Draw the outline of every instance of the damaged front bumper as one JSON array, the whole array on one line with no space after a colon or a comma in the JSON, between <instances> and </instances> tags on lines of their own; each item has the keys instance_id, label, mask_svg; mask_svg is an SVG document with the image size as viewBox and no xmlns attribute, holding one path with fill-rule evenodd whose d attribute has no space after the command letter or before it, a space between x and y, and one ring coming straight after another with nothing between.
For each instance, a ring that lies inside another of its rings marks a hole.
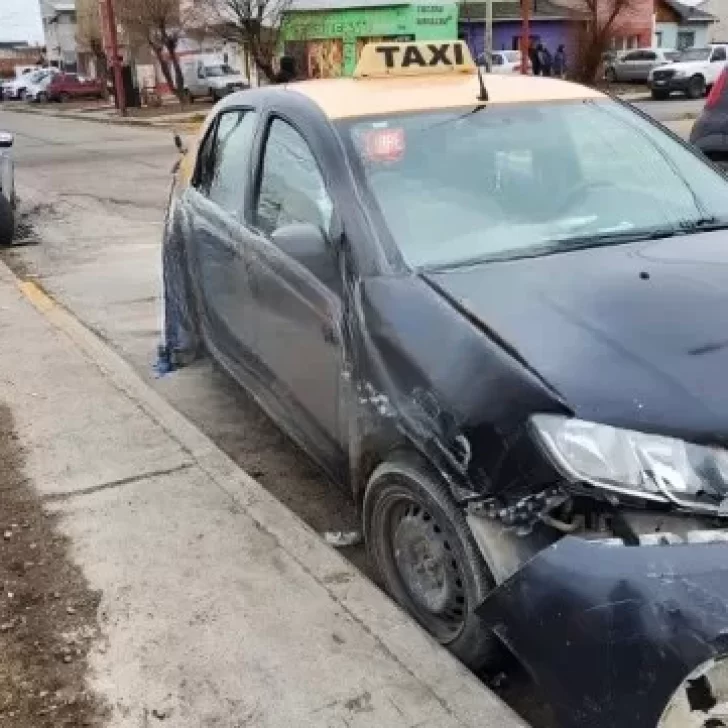
<instances>
[{"instance_id":1,"label":"damaged front bumper","mask_svg":"<svg viewBox=\"0 0 728 728\"><path fill-rule=\"evenodd\" d=\"M478 608L478 613L530 671L554 709L560 727L614 728L621 725L632 728L724 726L721 691L728 692L723 659L728 653L728 548L724 532L697 532L681 543L627 546L617 539L596 541L569 535L544 549L498 586Z\"/></svg>"}]
</instances>

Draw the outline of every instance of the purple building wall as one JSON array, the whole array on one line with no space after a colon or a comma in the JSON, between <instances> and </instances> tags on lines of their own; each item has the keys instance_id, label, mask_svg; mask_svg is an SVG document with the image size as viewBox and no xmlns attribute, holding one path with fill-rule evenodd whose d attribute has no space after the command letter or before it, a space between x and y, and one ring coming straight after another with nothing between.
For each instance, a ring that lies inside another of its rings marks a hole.
<instances>
[{"instance_id":1,"label":"purple building wall","mask_svg":"<svg viewBox=\"0 0 728 728\"><path fill-rule=\"evenodd\" d=\"M568 57L569 50L569 25L567 21L537 21L531 20L530 25L531 37L543 43L553 54L560 44L565 44ZM521 22L515 21L496 21L493 25L493 44L494 50L510 50L520 46ZM467 42L474 56L480 55L484 49L484 38L485 32L484 23L478 22L461 23L459 30L461 38Z\"/></svg>"}]
</instances>

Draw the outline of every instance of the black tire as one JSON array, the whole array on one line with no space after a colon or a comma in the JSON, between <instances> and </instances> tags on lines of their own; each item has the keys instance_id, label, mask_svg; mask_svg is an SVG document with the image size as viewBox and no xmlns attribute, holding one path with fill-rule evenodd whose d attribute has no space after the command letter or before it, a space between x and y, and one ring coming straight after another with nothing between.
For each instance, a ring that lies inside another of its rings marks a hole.
<instances>
[{"instance_id":1,"label":"black tire","mask_svg":"<svg viewBox=\"0 0 728 728\"><path fill-rule=\"evenodd\" d=\"M609 83L614 83L617 81L615 68L610 67L605 70L605 80Z\"/></svg>"},{"instance_id":2,"label":"black tire","mask_svg":"<svg viewBox=\"0 0 728 728\"><path fill-rule=\"evenodd\" d=\"M392 597L442 644L471 669L477 670L495 662L499 651L498 640L473 611L493 588L494 582L468 527L463 512L454 503L446 486L414 457L403 455L379 465L371 477L365 493L363 507L363 526L368 551Z\"/></svg>"},{"instance_id":3,"label":"black tire","mask_svg":"<svg viewBox=\"0 0 728 728\"><path fill-rule=\"evenodd\" d=\"M69 94L66 92L61 92L58 97L59 102L64 103L69 102L71 98Z\"/></svg>"},{"instance_id":4,"label":"black tire","mask_svg":"<svg viewBox=\"0 0 728 728\"><path fill-rule=\"evenodd\" d=\"M651 95L652 99L660 101L667 100L669 97L669 92L661 90L652 90Z\"/></svg>"},{"instance_id":5,"label":"black tire","mask_svg":"<svg viewBox=\"0 0 728 728\"><path fill-rule=\"evenodd\" d=\"M0 246L8 246L12 244L15 230L15 217L13 207L9 200L0 192Z\"/></svg>"},{"instance_id":6,"label":"black tire","mask_svg":"<svg viewBox=\"0 0 728 728\"><path fill-rule=\"evenodd\" d=\"M702 98L705 94L706 86L704 77L698 74L696 74L689 79L686 92L687 97L691 99L697 99Z\"/></svg>"},{"instance_id":7,"label":"black tire","mask_svg":"<svg viewBox=\"0 0 728 728\"><path fill-rule=\"evenodd\" d=\"M48 95L44 92L40 92L37 97L37 99L38 103L43 104L47 103L48 101Z\"/></svg>"}]
</instances>

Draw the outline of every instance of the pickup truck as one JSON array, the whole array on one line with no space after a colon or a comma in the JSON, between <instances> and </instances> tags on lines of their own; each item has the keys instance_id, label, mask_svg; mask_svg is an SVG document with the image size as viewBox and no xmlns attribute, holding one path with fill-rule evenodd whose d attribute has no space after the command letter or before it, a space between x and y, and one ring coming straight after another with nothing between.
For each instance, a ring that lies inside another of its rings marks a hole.
<instances>
[{"instance_id":1,"label":"pickup truck","mask_svg":"<svg viewBox=\"0 0 728 728\"><path fill-rule=\"evenodd\" d=\"M706 47L685 49L675 62L653 68L648 77L648 84L651 90L652 97L657 100L667 99L672 92L679 92L685 94L688 98L697 99L706 95L715 83L728 62L728 44L712 44Z\"/></svg>"}]
</instances>

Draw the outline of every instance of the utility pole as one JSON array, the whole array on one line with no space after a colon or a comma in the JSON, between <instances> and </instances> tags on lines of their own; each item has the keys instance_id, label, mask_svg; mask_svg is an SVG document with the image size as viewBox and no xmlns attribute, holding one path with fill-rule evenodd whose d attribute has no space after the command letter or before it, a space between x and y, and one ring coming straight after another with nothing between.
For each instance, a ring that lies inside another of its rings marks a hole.
<instances>
[{"instance_id":1,"label":"utility pole","mask_svg":"<svg viewBox=\"0 0 728 728\"><path fill-rule=\"evenodd\" d=\"M117 28L113 0L99 0L100 23L104 40L104 46L107 57L111 64L114 76L114 87L117 107L121 116L126 116L127 111L125 93L123 83L121 59L119 53Z\"/></svg>"},{"instance_id":2,"label":"utility pole","mask_svg":"<svg viewBox=\"0 0 728 728\"><path fill-rule=\"evenodd\" d=\"M530 4L531 0L521 0L521 17L522 21L521 36L521 73L525 75L529 73L530 24Z\"/></svg>"},{"instance_id":3,"label":"utility pole","mask_svg":"<svg viewBox=\"0 0 728 728\"><path fill-rule=\"evenodd\" d=\"M493 0L486 0L486 14L485 31L484 44L489 69L492 63L493 41Z\"/></svg>"}]
</instances>

